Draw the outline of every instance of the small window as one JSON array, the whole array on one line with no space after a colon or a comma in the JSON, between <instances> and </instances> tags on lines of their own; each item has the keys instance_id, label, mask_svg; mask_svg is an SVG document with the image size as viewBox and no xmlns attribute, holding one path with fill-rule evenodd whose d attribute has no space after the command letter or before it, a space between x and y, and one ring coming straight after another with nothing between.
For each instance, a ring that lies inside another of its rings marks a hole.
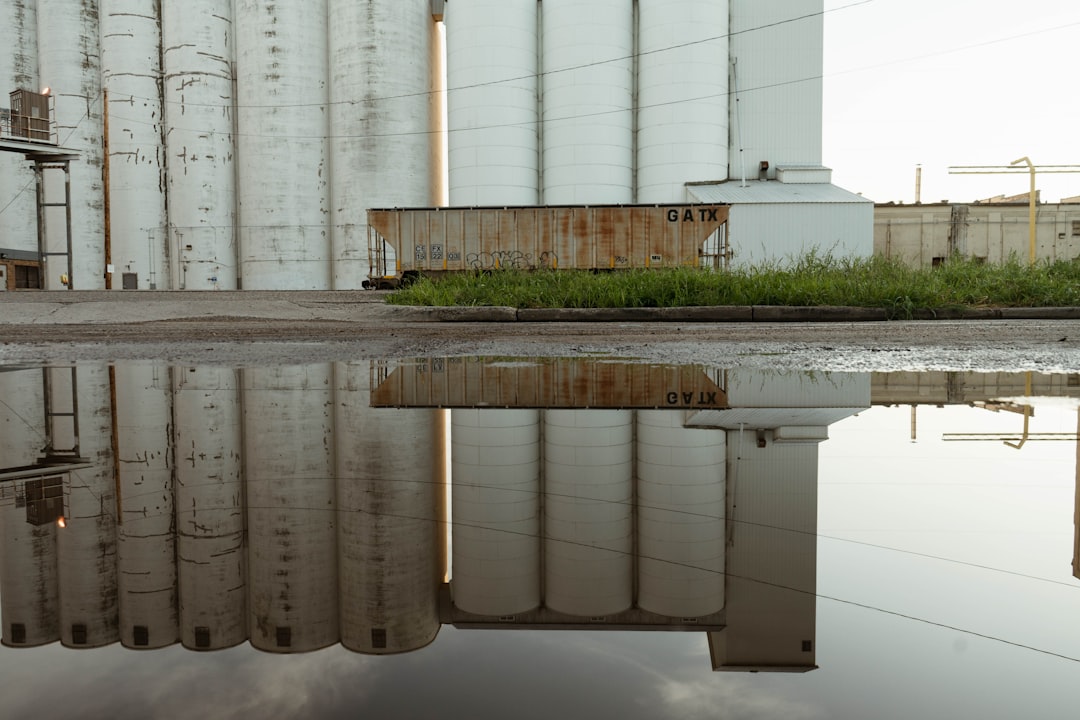
<instances>
[{"instance_id":1,"label":"small window","mask_svg":"<svg viewBox=\"0 0 1080 720\"><path fill-rule=\"evenodd\" d=\"M803 640L802 643L802 652L812 652L813 643L809 640Z\"/></svg>"},{"instance_id":2,"label":"small window","mask_svg":"<svg viewBox=\"0 0 1080 720\"><path fill-rule=\"evenodd\" d=\"M11 644L24 644L26 641L26 629L24 623L11 623Z\"/></svg>"},{"instance_id":3,"label":"small window","mask_svg":"<svg viewBox=\"0 0 1080 720\"><path fill-rule=\"evenodd\" d=\"M372 647L376 649L383 649L387 647L387 633L385 628L372 628L371 633L371 639Z\"/></svg>"},{"instance_id":4,"label":"small window","mask_svg":"<svg viewBox=\"0 0 1080 720\"><path fill-rule=\"evenodd\" d=\"M1071 234L1075 237L1080 236L1080 221L1074 220L1071 224L1072 230Z\"/></svg>"},{"instance_id":5,"label":"small window","mask_svg":"<svg viewBox=\"0 0 1080 720\"><path fill-rule=\"evenodd\" d=\"M76 645L83 645L87 644L88 638L87 628L85 624L73 624L71 627L72 643Z\"/></svg>"},{"instance_id":6,"label":"small window","mask_svg":"<svg viewBox=\"0 0 1080 720\"><path fill-rule=\"evenodd\" d=\"M211 644L210 631L209 627L203 626L197 626L194 628L195 640L195 647L203 649L209 648Z\"/></svg>"},{"instance_id":7,"label":"small window","mask_svg":"<svg viewBox=\"0 0 1080 720\"><path fill-rule=\"evenodd\" d=\"M147 626L137 625L133 627L133 644L136 646L149 646L149 634Z\"/></svg>"},{"instance_id":8,"label":"small window","mask_svg":"<svg viewBox=\"0 0 1080 720\"><path fill-rule=\"evenodd\" d=\"M14 268L15 285L16 289L40 289L40 275L39 268L35 266L17 265Z\"/></svg>"},{"instance_id":9,"label":"small window","mask_svg":"<svg viewBox=\"0 0 1080 720\"><path fill-rule=\"evenodd\" d=\"M278 627L276 630L276 643L278 647L291 647L291 627Z\"/></svg>"},{"instance_id":10,"label":"small window","mask_svg":"<svg viewBox=\"0 0 1080 720\"><path fill-rule=\"evenodd\" d=\"M947 258L944 257L939 256L932 258L932 267L937 268L944 264Z\"/></svg>"}]
</instances>

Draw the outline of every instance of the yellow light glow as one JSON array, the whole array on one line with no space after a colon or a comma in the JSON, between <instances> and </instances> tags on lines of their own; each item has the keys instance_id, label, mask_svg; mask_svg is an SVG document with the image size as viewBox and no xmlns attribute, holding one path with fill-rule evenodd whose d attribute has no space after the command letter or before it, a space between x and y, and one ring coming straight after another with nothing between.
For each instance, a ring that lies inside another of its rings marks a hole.
<instances>
[{"instance_id":1,"label":"yellow light glow","mask_svg":"<svg viewBox=\"0 0 1080 720\"><path fill-rule=\"evenodd\" d=\"M66 521L64 517L60 516L57 520L57 526L60 528L65 528L66 526Z\"/></svg>"},{"instance_id":2,"label":"yellow light glow","mask_svg":"<svg viewBox=\"0 0 1080 720\"><path fill-rule=\"evenodd\" d=\"M50 91L50 87L45 87L41 92L42 95L48 95Z\"/></svg>"}]
</instances>

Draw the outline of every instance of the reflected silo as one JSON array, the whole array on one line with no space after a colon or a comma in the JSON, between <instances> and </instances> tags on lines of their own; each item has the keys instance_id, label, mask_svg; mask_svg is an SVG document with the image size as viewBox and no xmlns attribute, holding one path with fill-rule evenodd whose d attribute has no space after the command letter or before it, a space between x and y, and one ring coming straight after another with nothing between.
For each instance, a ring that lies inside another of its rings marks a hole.
<instances>
[{"instance_id":1,"label":"reflected silo","mask_svg":"<svg viewBox=\"0 0 1080 720\"><path fill-rule=\"evenodd\" d=\"M637 476L639 579L638 604L642 609L671 617L697 618L723 609L725 583L726 435L723 430L688 429L683 427L684 412L671 410L642 410L637 412Z\"/></svg>"},{"instance_id":2,"label":"reflected silo","mask_svg":"<svg viewBox=\"0 0 1080 720\"><path fill-rule=\"evenodd\" d=\"M633 203L633 178L634 14L632 0L546 0L542 4L542 27L543 203L547 205L589 203Z\"/></svg>"},{"instance_id":3,"label":"reflected silo","mask_svg":"<svg viewBox=\"0 0 1080 720\"><path fill-rule=\"evenodd\" d=\"M101 241L104 230L102 163L102 120L99 15L99 0L37 0L39 81L49 88L54 101L53 120L60 145L80 153L78 160L70 164L70 192L72 267L71 281L73 289L103 289L105 264ZM49 252L66 252L64 207L51 207L46 209ZM48 201L62 203L66 193L61 173L50 173L47 183ZM59 289L60 275L66 271L61 257L55 257L44 272L47 289Z\"/></svg>"},{"instance_id":4,"label":"reflected silo","mask_svg":"<svg viewBox=\"0 0 1080 720\"><path fill-rule=\"evenodd\" d=\"M722 180L728 178L728 2L721 0L639 0L637 155L637 203L670 203L687 201L685 183L690 181Z\"/></svg>"},{"instance_id":5,"label":"reflected silo","mask_svg":"<svg viewBox=\"0 0 1080 720\"><path fill-rule=\"evenodd\" d=\"M603 616L630 609L633 599L633 411L615 410L546 410L544 439L545 483L544 513L545 529L544 556L545 580L544 603L553 610L580 616Z\"/></svg>"},{"instance_id":6,"label":"reflected silo","mask_svg":"<svg viewBox=\"0 0 1080 720\"><path fill-rule=\"evenodd\" d=\"M243 289L330 290L330 168L328 160L327 0L311 0L301 3L267 3L256 0L235 1L236 48L239 245Z\"/></svg>"},{"instance_id":7,"label":"reflected silo","mask_svg":"<svg viewBox=\"0 0 1080 720\"><path fill-rule=\"evenodd\" d=\"M452 411L451 447L452 469L452 594L455 607L470 613L500 616L529 611L540 605L540 473L539 410L505 410L493 412L471 409Z\"/></svg>"},{"instance_id":8,"label":"reflected silo","mask_svg":"<svg viewBox=\"0 0 1080 720\"><path fill-rule=\"evenodd\" d=\"M163 647L178 642L177 572L176 567L176 531L174 519L173 472L171 440L172 412L170 371L156 365L123 363L115 368L115 407L118 460L120 514L117 525L117 550L120 638L124 646L139 649Z\"/></svg>"},{"instance_id":9,"label":"reflected silo","mask_svg":"<svg viewBox=\"0 0 1080 720\"><path fill-rule=\"evenodd\" d=\"M108 368L96 365L82 365L77 368L79 436L81 455L92 463L92 467L71 472L65 482L66 527L57 531L61 640L64 645L75 647L95 647L113 643L119 639L118 630L116 507L116 482L112 442L111 406ZM71 412L71 371L66 368L49 369L52 380L52 405L54 412ZM70 448L73 440L69 432L57 432L52 436L56 449Z\"/></svg>"},{"instance_id":10,"label":"reflected silo","mask_svg":"<svg viewBox=\"0 0 1080 720\"><path fill-rule=\"evenodd\" d=\"M339 641L336 528L331 368L322 364L243 370L245 481L248 517L249 633L253 647L274 652L300 652L329 646Z\"/></svg>"},{"instance_id":11,"label":"reflected silo","mask_svg":"<svg viewBox=\"0 0 1080 720\"><path fill-rule=\"evenodd\" d=\"M16 89L39 91L37 53L36 3L6 2L0 5L0 48L5 48L0 54L0 104L8 106L7 93ZM37 251L36 208L32 167L20 154L0 152L0 196L5 204L10 203L0 215L0 237L5 247Z\"/></svg>"},{"instance_id":12,"label":"reflected silo","mask_svg":"<svg viewBox=\"0 0 1080 720\"><path fill-rule=\"evenodd\" d=\"M369 274L367 209L375 207L426 207L439 204L439 188L435 173L438 139L433 131L439 124L437 81L432 72L435 29L430 0L376 0L360 3L349 0L329 0L329 82L332 191L333 199L330 215L333 239L333 289L358 289Z\"/></svg>"},{"instance_id":13,"label":"reflected silo","mask_svg":"<svg viewBox=\"0 0 1080 720\"><path fill-rule=\"evenodd\" d=\"M235 236L235 173L233 85L234 35L231 0L161 0L162 52L167 178L168 235L166 242L169 250L172 289L237 289L237 256Z\"/></svg>"},{"instance_id":14,"label":"reflected silo","mask_svg":"<svg viewBox=\"0 0 1080 720\"><path fill-rule=\"evenodd\" d=\"M382 655L419 649L431 643L440 631L439 594L445 571L445 411L428 409L377 409L370 407L369 365L336 364L335 369L336 448L339 573L341 642L348 650Z\"/></svg>"},{"instance_id":15,"label":"reflected silo","mask_svg":"<svg viewBox=\"0 0 1080 720\"><path fill-rule=\"evenodd\" d=\"M59 639L59 614L57 582L56 523L34 525L27 521L25 480L0 482L0 615L3 645L32 646L53 642ZM8 468L33 465L44 443L42 370L0 370L0 467Z\"/></svg>"},{"instance_id":16,"label":"reflected silo","mask_svg":"<svg viewBox=\"0 0 1080 720\"><path fill-rule=\"evenodd\" d=\"M450 206L486 205L498 197L497 202L509 205L534 205L539 202L538 7L536 0L474 0L450 4L446 14L447 86Z\"/></svg>"},{"instance_id":17,"label":"reflected silo","mask_svg":"<svg viewBox=\"0 0 1080 720\"><path fill-rule=\"evenodd\" d=\"M174 387L177 553L181 641L187 649L212 650L235 646L247 640L247 588L242 475L242 442L240 396L236 370L204 366L174 368Z\"/></svg>"},{"instance_id":18,"label":"reflected silo","mask_svg":"<svg viewBox=\"0 0 1080 720\"><path fill-rule=\"evenodd\" d=\"M165 185L161 85L161 24L158 12L161 0L111 0L103 3L101 22L102 83L108 94L108 148L110 211L111 262L115 268L112 289L169 289L166 261L169 253L165 243Z\"/></svg>"}]
</instances>

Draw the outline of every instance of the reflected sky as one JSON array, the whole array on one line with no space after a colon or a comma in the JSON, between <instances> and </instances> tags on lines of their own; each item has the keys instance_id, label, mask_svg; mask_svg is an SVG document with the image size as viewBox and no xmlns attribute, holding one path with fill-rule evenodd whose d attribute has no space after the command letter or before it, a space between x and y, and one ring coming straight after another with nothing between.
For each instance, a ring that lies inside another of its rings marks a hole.
<instances>
[{"instance_id":1,"label":"reflected sky","mask_svg":"<svg viewBox=\"0 0 1080 720\"><path fill-rule=\"evenodd\" d=\"M362 654L336 642L312 652L258 652L251 642L207 653L174 643L157 650L133 650L116 641L96 649L72 649L54 641L37 648L0 647L9 711L15 716L59 703L78 717L172 717L181 708L211 718L250 714L268 717L445 716L653 718L659 716L755 718L1067 717L1073 704L1070 689L1080 677L1080 582L1074 578L1078 389L1070 376L938 374L843 375L700 368L659 371L664 383L708 381L723 390L718 407L668 409L700 433L719 432L727 446L727 599L715 621L737 630L738 577L747 577L736 552L757 543L752 567L797 574L808 566L790 564L776 533L753 540L746 527L794 528L807 505L772 495L745 496L744 511L771 513L746 523L731 498L778 475L750 462L752 451L770 452L786 438L798 459L812 447L814 464L784 464L776 493L795 477L812 478L815 495L812 533L797 546L812 548L814 670L804 673L714 672L707 633L701 631L541 630L542 620L567 621L523 611L500 629L474 629L442 601L438 637L414 651L391 655ZM237 465L239 475L285 476L281 463L303 446L308 458L287 463L301 479L319 476L312 465L351 476L375 451L362 445L364 435L397 437L416 413L433 414L433 405L455 408L431 431L453 449L454 412L518 412L528 407L477 410L468 394L417 410L372 408L371 394L398 369L366 363L295 373L198 368L195 375L235 377L241 451L261 444L262 460L248 457ZM226 433L199 411L188 424L175 414L185 368L117 367L117 419L100 412L111 404L107 392L78 404L88 418L79 428L94 463L111 454L112 424L118 428L120 467L165 468L166 479L181 473L192 433L209 431L196 442L220 442ZM43 435L41 370L0 372L0 466L26 468L41 455ZM633 414L635 478L641 479L641 418L668 396L657 392L638 404L607 391L604 411ZM587 390L581 378L613 377L628 387L640 369L580 367L533 372L532 379L574 377L567 387ZM529 394L539 418L580 410L580 394ZM157 466L144 441L129 457L123 441L148 430L171 439L170 459ZM174 401L166 427L145 414L144 392ZM315 438L332 437L332 450L273 429L273 417ZM442 551L453 583L454 534L451 530ZM457 484L452 458L424 453L426 463L449 468ZM1023 432L1026 404L1029 439L1019 450L1004 444ZM486 366L476 371L507 391L506 378ZM84 372L107 389L107 368ZM538 454L545 461L552 430L544 429ZM514 362L513 384L523 386L521 363ZM94 393L80 368L79 392ZM758 426L771 425L760 448ZM342 446L357 451L342 465ZM257 536L249 515L246 542ZM0 597L13 592L6 574ZM827 440L806 429L824 426ZM952 436L988 433L975 441Z\"/></svg>"}]
</instances>

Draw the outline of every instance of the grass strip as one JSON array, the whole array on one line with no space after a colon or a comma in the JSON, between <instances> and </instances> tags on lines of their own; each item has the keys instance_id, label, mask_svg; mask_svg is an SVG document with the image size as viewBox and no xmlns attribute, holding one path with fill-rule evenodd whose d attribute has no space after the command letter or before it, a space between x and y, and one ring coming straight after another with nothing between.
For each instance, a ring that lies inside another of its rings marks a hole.
<instances>
[{"instance_id":1,"label":"grass strip","mask_svg":"<svg viewBox=\"0 0 1080 720\"><path fill-rule=\"evenodd\" d=\"M721 271L687 268L598 272L570 270L544 271L505 270L454 274L435 279L425 277L389 295L387 303L420 306L509 306L519 308L614 308L749 305L811 306L833 305L883 308L894 318L910 317L915 311L940 308L1003 307L1068 307L1080 305L1080 260L1045 262L1030 265L1014 258L998 265L957 258L932 269L914 269L897 260L876 256L868 258L840 258L812 253L792 261L767 263Z\"/></svg>"}]
</instances>

